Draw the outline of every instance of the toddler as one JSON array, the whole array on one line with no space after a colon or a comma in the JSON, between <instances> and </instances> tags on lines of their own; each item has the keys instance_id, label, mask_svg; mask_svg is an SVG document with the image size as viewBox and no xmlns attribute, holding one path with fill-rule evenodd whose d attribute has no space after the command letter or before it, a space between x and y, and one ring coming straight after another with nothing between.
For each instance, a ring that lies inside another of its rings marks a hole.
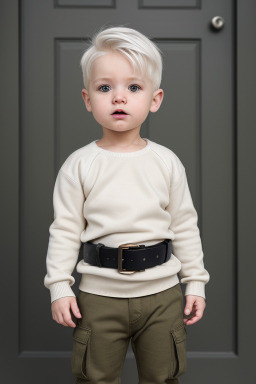
<instances>
[{"instance_id":1,"label":"toddler","mask_svg":"<svg viewBox=\"0 0 256 384\"><path fill-rule=\"evenodd\" d=\"M120 26L102 29L94 35L90 46L84 53L81 60L84 85L82 96L87 109L102 127L102 138L93 141L72 153L60 168L53 192L54 220L50 227L50 235L46 262L47 272L43 284L50 290L52 317L59 324L73 328L72 371L75 377L75 384L90 383L110 384L119 383L122 369L130 340L136 360L140 384L179 384L179 378L186 370L186 344L187 326L193 324L202 318L205 307L205 285L209 280L209 274L204 267L202 246L197 222L198 217L192 201L184 166L172 150L149 139L140 137L140 128L150 112L157 112L163 100L164 92L160 87L162 72L162 58L160 49L145 36L136 30ZM76 268L81 277L77 298L71 287L74 283L73 273L81 246L83 257ZM183 310L183 296L180 283L185 284L186 305Z\"/></svg>"}]
</instances>

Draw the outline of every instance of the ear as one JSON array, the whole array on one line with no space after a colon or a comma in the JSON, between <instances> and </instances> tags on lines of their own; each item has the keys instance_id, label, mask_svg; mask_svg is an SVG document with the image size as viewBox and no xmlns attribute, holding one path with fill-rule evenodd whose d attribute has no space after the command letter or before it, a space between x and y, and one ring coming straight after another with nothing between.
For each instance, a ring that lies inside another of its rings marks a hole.
<instances>
[{"instance_id":1,"label":"ear","mask_svg":"<svg viewBox=\"0 0 256 384\"><path fill-rule=\"evenodd\" d=\"M85 105L88 111L91 112L92 110L90 99L88 91L86 89L82 89L82 96L84 100Z\"/></svg>"},{"instance_id":2,"label":"ear","mask_svg":"<svg viewBox=\"0 0 256 384\"><path fill-rule=\"evenodd\" d=\"M164 95L164 91L161 89L157 89L153 94L152 101L150 109L151 112L155 112L159 109L163 99Z\"/></svg>"}]
</instances>

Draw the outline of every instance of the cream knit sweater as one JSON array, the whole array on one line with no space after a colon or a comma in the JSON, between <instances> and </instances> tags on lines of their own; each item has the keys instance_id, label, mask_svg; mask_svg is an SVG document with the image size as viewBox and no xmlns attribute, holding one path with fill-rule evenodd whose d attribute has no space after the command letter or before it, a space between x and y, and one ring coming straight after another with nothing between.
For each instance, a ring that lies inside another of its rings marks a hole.
<instances>
[{"instance_id":1,"label":"cream knit sweater","mask_svg":"<svg viewBox=\"0 0 256 384\"><path fill-rule=\"evenodd\" d=\"M186 285L185 295L190 294L205 297L205 285L209 280L209 274L204 267L202 246L197 222L198 217L191 198L184 166L173 151L146 138L147 144L143 149L134 152L122 153L109 151L99 147L95 140L72 153L66 160L58 173L53 194L54 220L49 229L50 235L46 261L47 273L44 280L44 286L50 289L51 301L67 296L76 296L71 288L75 281L72 273L77 263L81 242L90 241L112 247L117 247L121 244L132 243L151 245L167 239L172 239L173 253L169 261L161 265L128 275L120 274L116 269L95 267L81 260L77 265L77 272L81 274L80 290L99 295L124 298L150 295L167 289L180 282Z\"/></svg>"}]
</instances>

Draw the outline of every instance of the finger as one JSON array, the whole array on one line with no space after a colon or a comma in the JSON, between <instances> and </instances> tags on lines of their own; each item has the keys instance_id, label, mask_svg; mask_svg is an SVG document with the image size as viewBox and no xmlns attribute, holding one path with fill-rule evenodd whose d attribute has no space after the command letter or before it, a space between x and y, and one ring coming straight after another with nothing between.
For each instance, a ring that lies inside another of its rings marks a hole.
<instances>
[{"instance_id":1,"label":"finger","mask_svg":"<svg viewBox=\"0 0 256 384\"><path fill-rule=\"evenodd\" d=\"M191 315L186 315L184 319L185 324L187 324L187 321L191 320L191 318L192 320L195 315L195 312L193 311L189 314Z\"/></svg>"},{"instance_id":2,"label":"finger","mask_svg":"<svg viewBox=\"0 0 256 384\"><path fill-rule=\"evenodd\" d=\"M57 317L57 321L58 320L57 322L61 325L66 326L68 326L68 325L63 317L62 313L59 313Z\"/></svg>"},{"instance_id":3,"label":"finger","mask_svg":"<svg viewBox=\"0 0 256 384\"><path fill-rule=\"evenodd\" d=\"M187 302L184 310L185 315L189 315L192 311L193 305L193 303L189 302Z\"/></svg>"},{"instance_id":4,"label":"finger","mask_svg":"<svg viewBox=\"0 0 256 384\"><path fill-rule=\"evenodd\" d=\"M187 325L187 323L188 319L184 318L183 320L185 325Z\"/></svg>"},{"instance_id":5,"label":"finger","mask_svg":"<svg viewBox=\"0 0 256 384\"><path fill-rule=\"evenodd\" d=\"M79 309L78 304L77 306L77 301L75 300L71 302L71 309L75 317L79 318L83 317L82 316Z\"/></svg>"},{"instance_id":6,"label":"finger","mask_svg":"<svg viewBox=\"0 0 256 384\"><path fill-rule=\"evenodd\" d=\"M202 311L196 311L196 314L193 314L193 316L191 318L187 319L186 324L189 325L193 324L198 321L202 318Z\"/></svg>"},{"instance_id":7,"label":"finger","mask_svg":"<svg viewBox=\"0 0 256 384\"><path fill-rule=\"evenodd\" d=\"M62 325L66 327L68 327L68 325L64 319L64 317L61 324Z\"/></svg>"},{"instance_id":8,"label":"finger","mask_svg":"<svg viewBox=\"0 0 256 384\"><path fill-rule=\"evenodd\" d=\"M66 311L68 312L65 312L63 317L64 319L64 321L67 325L68 326L75 328L76 326L76 325L72 320L70 311Z\"/></svg>"},{"instance_id":9,"label":"finger","mask_svg":"<svg viewBox=\"0 0 256 384\"><path fill-rule=\"evenodd\" d=\"M196 316L190 319L185 319L186 321L185 325L186 324L187 325L191 325L199 321L201 318L200 318Z\"/></svg>"},{"instance_id":10,"label":"finger","mask_svg":"<svg viewBox=\"0 0 256 384\"><path fill-rule=\"evenodd\" d=\"M196 299L194 296L188 295L186 297L186 305L184 309L184 311L185 315L189 315L191 312L193 308L194 304L194 303Z\"/></svg>"}]
</instances>

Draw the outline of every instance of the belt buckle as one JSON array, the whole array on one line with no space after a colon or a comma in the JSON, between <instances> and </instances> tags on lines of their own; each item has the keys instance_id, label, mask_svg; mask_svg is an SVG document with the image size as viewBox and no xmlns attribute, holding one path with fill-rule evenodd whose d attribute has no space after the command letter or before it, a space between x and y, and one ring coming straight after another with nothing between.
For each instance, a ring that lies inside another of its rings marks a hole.
<instances>
[{"instance_id":1,"label":"belt buckle","mask_svg":"<svg viewBox=\"0 0 256 384\"><path fill-rule=\"evenodd\" d=\"M130 271L123 270L122 265L122 264L123 258L122 260L123 249L129 249L130 247L134 247L139 248L140 246L141 245L130 243L131 244L127 243L129 244L123 244L119 245L118 250L118 272L122 274L132 274L139 271ZM140 270L140 271L144 271L145 270Z\"/></svg>"}]
</instances>

